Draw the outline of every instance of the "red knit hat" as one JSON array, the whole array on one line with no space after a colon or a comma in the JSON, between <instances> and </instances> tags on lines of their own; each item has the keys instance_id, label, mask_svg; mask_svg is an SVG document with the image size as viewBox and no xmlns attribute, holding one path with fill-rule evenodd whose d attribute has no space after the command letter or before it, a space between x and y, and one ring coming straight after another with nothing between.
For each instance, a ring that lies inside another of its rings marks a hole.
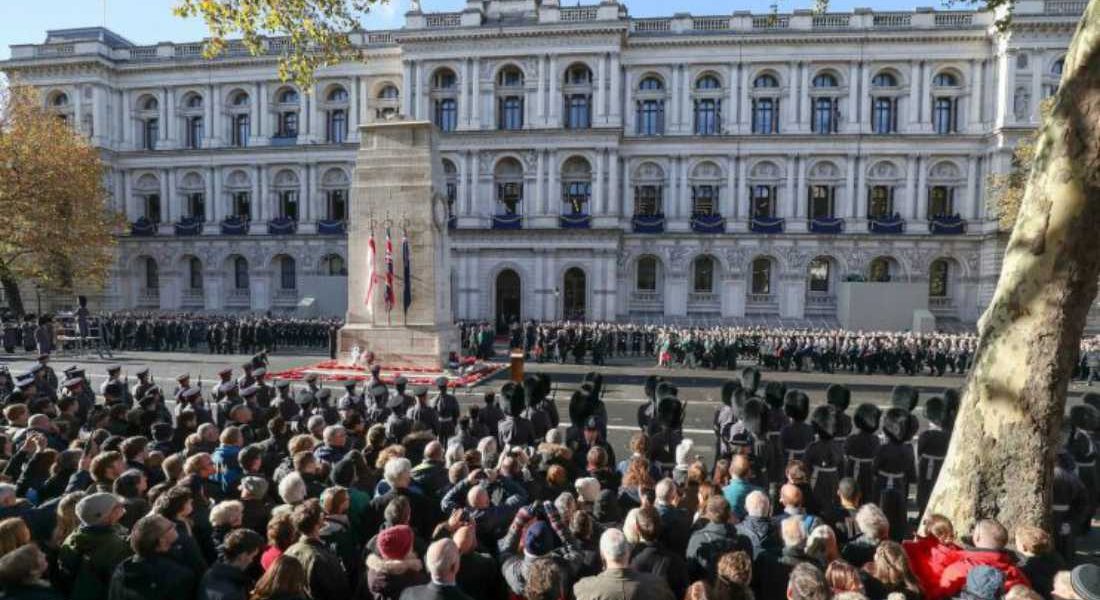
<instances>
[{"instance_id":1,"label":"red knit hat","mask_svg":"<svg viewBox=\"0 0 1100 600\"><path fill-rule=\"evenodd\" d=\"M405 558L412 548L414 536L410 527L406 525L398 525L385 529L378 534L377 544L377 548L382 558L394 560L399 560Z\"/></svg>"}]
</instances>

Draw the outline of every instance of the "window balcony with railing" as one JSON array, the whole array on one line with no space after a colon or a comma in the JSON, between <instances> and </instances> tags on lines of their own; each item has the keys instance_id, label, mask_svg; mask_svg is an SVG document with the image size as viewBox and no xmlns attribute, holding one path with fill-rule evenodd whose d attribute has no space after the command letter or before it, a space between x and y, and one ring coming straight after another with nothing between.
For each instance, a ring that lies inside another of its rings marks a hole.
<instances>
[{"instance_id":1,"label":"window balcony with railing","mask_svg":"<svg viewBox=\"0 0 1100 600\"><path fill-rule=\"evenodd\" d=\"M160 293L159 288L142 288L140 291L138 300L140 305L144 307L160 307Z\"/></svg>"},{"instance_id":2,"label":"window balcony with railing","mask_svg":"<svg viewBox=\"0 0 1100 600\"><path fill-rule=\"evenodd\" d=\"M805 300L805 313L816 315L834 315L836 311L836 297L828 292L814 292L812 291L807 293Z\"/></svg>"},{"instance_id":3,"label":"window balcony with railing","mask_svg":"<svg viewBox=\"0 0 1100 600\"><path fill-rule=\"evenodd\" d=\"M689 313L718 313L721 309L721 298L719 294L712 292L688 292L688 304L687 309Z\"/></svg>"},{"instance_id":4,"label":"window balcony with railing","mask_svg":"<svg viewBox=\"0 0 1100 600\"><path fill-rule=\"evenodd\" d=\"M293 305L297 303L299 295L297 289L275 289L273 300L275 304L284 305Z\"/></svg>"},{"instance_id":5,"label":"window balcony with railing","mask_svg":"<svg viewBox=\"0 0 1100 600\"><path fill-rule=\"evenodd\" d=\"M189 307L202 307L204 304L204 290L201 288L187 288L182 291L181 300L181 305Z\"/></svg>"},{"instance_id":6,"label":"window balcony with railing","mask_svg":"<svg viewBox=\"0 0 1100 600\"><path fill-rule=\"evenodd\" d=\"M631 312L647 313L659 313L663 312L663 297L662 293L658 291L635 290L630 293L629 302Z\"/></svg>"},{"instance_id":7,"label":"window balcony with railing","mask_svg":"<svg viewBox=\"0 0 1100 600\"><path fill-rule=\"evenodd\" d=\"M250 290L246 288L243 289L239 288L229 289L226 301L227 301L227 305L236 306L246 306L250 305Z\"/></svg>"}]
</instances>

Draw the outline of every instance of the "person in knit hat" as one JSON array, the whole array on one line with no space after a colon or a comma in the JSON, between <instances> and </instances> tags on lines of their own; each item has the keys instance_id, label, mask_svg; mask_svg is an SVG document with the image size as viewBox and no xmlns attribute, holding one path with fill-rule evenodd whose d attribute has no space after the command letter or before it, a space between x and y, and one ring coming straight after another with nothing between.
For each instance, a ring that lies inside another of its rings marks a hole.
<instances>
[{"instance_id":1,"label":"person in knit hat","mask_svg":"<svg viewBox=\"0 0 1100 600\"><path fill-rule=\"evenodd\" d=\"M375 551L368 554L366 561L366 588L374 600L396 600L406 588L428 582L428 578L422 562L413 551L414 533L408 525L396 525L380 531L375 541Z\"/></svg>"},{"instance_id":2,"label":"person in knit hat","mask_svg":"<svg viewBox=\"0 0 1100 600\"><path fill-rule=\"evenodd\" d=\"M66 538L59 549L58 560L62 590L75 600L97 600L106 597L112 573L117 566L131 554L131 549L124 539L117 525L125 512L123 504L118 497L107 493L97 493L84 497L76 506L76 514L81 526Z\"/></svg>"},{"instance_id":3,"label":"person in knit hat","mask_svg":"<svg viewBox=\"0 0 1100 600\"><path fill-rule=\"evenodd\" d=\"M266 498L270 487L269 483L265 478L256 476L247 476L240 481L240 495L243 508L241 525L245 528L258 532L266 531L267 522L274 505Z\"/></svg>"},{"instance_id":4,"label":"person in knit hat","mask_svg":"<svg viewBox=\"0 0 1100 600\"><path fill-rule=\"evenodd\" d=\"M560 514L552 503L545 502L521 508L517 513L505 536L499 543L501 567L509 592L522 598L525 589L527 573L531 563L541 557L550 556L562 565L567 579L567 589L577 579L585 560L583 547L570 530L562 521ZM556 547L555 534L562 544Z\"/></svg>"}]
</instances>

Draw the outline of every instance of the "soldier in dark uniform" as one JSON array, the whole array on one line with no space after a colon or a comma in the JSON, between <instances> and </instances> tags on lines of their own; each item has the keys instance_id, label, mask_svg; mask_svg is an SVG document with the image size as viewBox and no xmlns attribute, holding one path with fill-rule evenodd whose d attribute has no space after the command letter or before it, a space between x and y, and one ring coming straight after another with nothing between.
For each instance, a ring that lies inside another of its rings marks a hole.
<instances>
[{"instance_id":1,"label":"soldier in dark uniform","mask_svg":"<svg viewBox=\"0 0 1100 600\"><path fill-rule=\"evenodd\" d=\"M37 359L41 372L40 376L47 387L51 390L57 391L59 385L59 380L54 370L48 363L50 356L48 353L38 355Z\"/></svg>"},{"instance_id":2,"label":"soldier in dark uniform","mask_svg":"<svg viewBox=\"0 0 1100 600\"><path fill-rule=\"evenodd\" d=\"M394 379L394 390L393 395L401 398L406 412L415 404L415 399L407 391L408 381L406 377L399 375Z\"/></svg>"},{"instance_id":3,"label":"soldier in dark uniform","mask_svg":"<svg viewBox=\"0 0 1100 600\"><path fill-rule=\"evenodd\" d=\"M404 397L397 395L393 395L388 398L385 406L390 412L385 422L386 439L388 443L393 444L400 443L412 430L412 421L405 414L405 410Z\"/></svg>"},{"instance_id":4,"label":"soldier in dark uniform","mask_svg":"<svg viewBox=\"0 0 1100 600\"><path fill-rule=\"evenodd\" d=\"M180 393L191 387L190 378L189 373L183 373L175 377L176 385L172 395L173 399L178 403L180 400Z\"/></svg>"},{"instance_id":5,"label":"soldier in dark uniform","mask_svg":"<svg viewBox=\"0 0 1100 600\"><path fill-rule=\"evenodd\" d=\"M150 379L150 373L148 367L143 367L136 372L136 374L138 381L132 388L132 398L142 399L148 391L154 387L154 383Z\"/></svg>"},{"instance_id":6,"label":"soldier in dark uniform","mask_svg":"<svg viewBox=\"0 0 1100 600\"><path fill-rule=\"evenodd\" d=\"M1063 423L1055 463L1051 502L1054 546L1068 565L1076 560L1076 538L1086 532L1085 526L1092 518L1091 503L1087 489L1077 474L1077 466L1068 448L1072 443L1073 428L1068 417Z\"/></svg>"},{"instance_id":7,"label":"soldier in dark uniform","mask_svg":"<svg viewBox=\"0 0 1100 600\"><path fill-rule=\"evenodd\" d=\"M850 401L851 393L849 387L839 384L831 384L826 391L826 403L832 406L836 409L836 433L833 439L835 444L840 448L843 454L843 446L847 436L851 434L853 426L851 417L845 413L850 405Z\"/></svg>"},{"instance_id":8,"label":"soldier in dark uniform","mask_svg":"<svg viewBox=\"0 0 1100 600\"><path fill-rule=\"evenodd\" d=\"M455 435L456 427L461 414L461 408L457 399L449 390L447 377L439 376L434 382L438 391L430 404L436 412L439 420L439 437L442 444L446 446L450 438Z\"/></svg>"},{"instance_id":9,"label":"soldier in dark uniform","mask_svg":"<svg viewBox=\"0 0 1100 600\"><path fill-rule=\"evenodd\" d=\"M253 374L254 366L253 362L250 360L241 365L243 373L241 377L238 380L238 384L242 389L251 386L255 383L255 378Z\"/></svg>"},{"instance_id":10,"label":"soldier in dark uniform","mask_svg":"<svg viewBox=\"0 0 1100 600\"><path fill-rule=\"evenodd\" d=\"M224 396L223 386L231 382L232 378L232 368L224 368L218 372L219 380L213 390L213 394L212 398L214 402L219 402Z\"/></svg>"},{"instance_id":11,"label":"soldier in dark uniform","mask_svg":"<svg viewBox=\"0 0 1100 600\"><path fill-rule=\"evenodd\" d=\"M286 380L280 380L275 383L275 397L271 403L271 408L275 410L286 422L290 422L296 419L300 413L300 409L291 394L290 386L290 382Z\"/></svg>"},{"instance_id":12,"label":"soldier in dark uniform","mask_svg":"<svg viewBox=\"0 0 1100 600\"><path fill-rule=\"evenodd\" d=\"M416 385L411 392L416 402L408 412L408 416L414 425L414 430L422 430L431 432L434 435L438 435L440 427L438 415L434 409L427 403L428 387L421 385Z\"/></svg>"},{"instance_id":13,"label":"soldier in dark uniform","mask_svg":"<svg viewBox=\"0 0 1100 600\"><path fill-rule=\"evenodd\" d=\"M356 381L351 380L344 383L345 392L337 401L337 407L341 409L354 409L363 410L363 400L361 396L356 393Z\"/></svg>"},{"instance_id":14,"label":"soldier in dark uniform","mask_svg":"<svg viewBox=\"0 0 1100 600\"><path fill-rule=\"evenodd\" d=\"M128 406L132 405L132 397L129 390L121 378L121 366L116 364L108 366L107 371L107 378L101 386L101 395L105 395L105 391L108 385L112 383L117 383L122 389L122 397L119 399Z\"/></svg>"},{"instance_id":15,"label":"soldier in dark uniform","mask_svg":"<svg viewBox=\"0 0 1100 600\"><path fill-rule=\"evenodd\" d=\"M556 405L551 396L553 388L551 379L549 375L545 373L537 373L535 376L539 383L539 394L541 401L541 407L546 413L550 422L551 428L557 428L560 423L560 419Z\"/></svg>"},{"instance_id":16,"label":"soldier in dark uniform","mask_svg":"<svg viewBox=\"0 0 1100 600\"><path fill-rule=\"evenodd\" d=\"M294 400L298 407L299 411L297 418L293 421L293 425L292 429L297 433L309 433L307 425L310 416L312 416L316 398L308 389L298 389L294 395Z\"/></svg>"},{"instance_id":17,"label":"soldier in dark uniform","mask_svg":"<svg viewBox=\"0 0 1100 600\"><path fill-rule=\"evenodd\" d=\"M385 384L378 382L368 388L369 396L370 400L368 404L365 419L368 424L382 424L386 423L391 413L388 404L390 397L389 391Z\"/></svg>"},{"instance_id":18,"label":"soldier in dark uniform","mask_svg":"<svg viewBox=\"0 0 1100 600\"><path fill-rule=\"evenodd\" d=\"M876 504L882 509L890 523L890 538L899 541L908 538L907 502L910 483L916 480L916 471L911 444L911 439L915 432L913 428L914 417L902 408L889 408L883 418L883 432L886 439L884 444L878 448L874 461L875 485L873 497Z\"/></svg>"},{"instance_id":19,"label":"soldier in dark uniform","mask_svg":"<svg viewBox=\"0 0 1100 600\"><path fill-rule=\"evenodd\" d=\"M229 410L242 402L241 398L239 393L240 389L236 381L230 381L219 384L214 397L218 398L215 402L215 423L220 428L224 428L229 418Z\"/></svg>"},{"instance_id":20,"label":"soldier in dark uniform","mask_svg":"<svg viewBox=\"0 0 1100 600\"><path fill-rule=\"evenodd\" d=\"M542 408L541 386L538 380L532 375L528 375L523 381L524 394L527 406L521 415L531 423L534 439L538 441L542 441L551 426L549 416Z\"/></svg>"},{"instance_id":21,"label":"soldier in dark uniform","mask_svg":"<svg viewBox=\"0 0 1100 600\"><path fill-rule=\"evenodd\" d=\"M656 413L656 387L664 380L660 377L655 375L650 375L645 379L643 390L648 402L638 407L637 417L639 428L643 431L648 431L650 424Z\"/></svg>"},{"instance_id":22,"label":"soldier in dark uniform","mask_svg":"<svg viewBox=\"0 0 1100 600\"><path fill-rule=\"evenodd\" d=\"M768 408L766 415L766 451L764 462L771 495L775 498L779 487L786 482L785 468L788 462L782 440L782 432L790 422L784 410L784 400L786 393L786 388L782 383L773 381L766 384L764 388L763 399ZM746 391L750 388L743 387Z\"/></svg>"},{"instance_id":23,"label":"soldier in dark uniform","mask_svg":"<svg viewBox=\"0 0 1100 600\"><path fill-rule=\"evenodd\" d=\"M718 451L718 458L728 458L732 452L723 433L726 429L734 424L740 417L732 403L734 393L738 391L745 394L739 380L727 380L722 386L720 395L721 403L720 407L716 410L713 421L713 427L716 437L716 447Z\"/></svg>"},{"instance_id":24,"label":"soldier in dark uniform","mask_svg":"<svg viewBox=\"0 0 1100 600\"><path fill-rule=\"evenodd\" d=\"M919 513L923 513L946 456L951 435L950 422L943 399L935 395L926 401L924 411L930 427L918 435L916 446L918 460L917 481L917 504Z\"/></svg>"},{"instance_id":25,"label":"soldier in dark uniform","mask_svg":"<svg viewBox=\"0 0 1100 600\"><path fill-rule=\"evenodd\" d=\"M523 413L526 406L524 387L513 382L507 382L501 389L501 395L508 404L509 413L499 425L498 430L498 441L501 449L512 446L521 447L534 446L537 442L534 435L534 431L530 421L523 417Z\"/></svg>"},{"instance_id":26,"label":"soldier in dark uniform","mask_svg":"<svg viewBox=\"0 0 1100 600\"><path fill-rule=\"evenodd\" d=\"M331 390L322 387L318 389L314 395L316 403L313 414L322 416L327 426L339 423L340 416L338 411L331 401Z\"/></svg>"},{"instance_id":27,"label":"soldier in dark uniform","mask_svg":"<svg viewBox=\"0 0 1100 600\"><path fill-rule=\"evenodd\" d=\"M267 371L266 367L261 366L253 369L254 384L257 388L256 397L256 405L262 408L266 409L270 408L273 397L273 391L271 387L265 379Z\"/></svg>"},{"instance_id":28,"label":"soldier in dark uniform","mask_svg":"<svg viewBox=\"0 0 1100 600\"><path fill-rule=\"evenodd\" d=\"M874 492L874 460L881 442L878 434L881 418L881 411L876 405L865 403L857 407L854 416L854 423L856 431L849 436L845 443L846 469L846 476L852 478L857 484L859 492L864 498L869 498Z\"/></svg>"},{"instance_id":29,"label":"soldier in dark uniform","mask_svg":"<svg viewBox=\"0 0 1100 600\"><path fill-rule=\"evenodd\" d=\"M192 387L183 391L180 395L181 404L177 408L177 415L185 411L194 412L196 419L196 423L208 423L212 422L212 416L210 411L205 404L202 397L201 390L197 387Z\"/></svg>"},{"instance_id":30,"label":"soldier in dark uniform","mask_svg":"<svg viewBox=\"0 0 1100 600\"><path fill-rule=\"evenodd\" d=\"M783 408L784 412L791 421L780 431L780 438L784 452L785 461L788 465L792 460L803 460L806 450L814 439L814 429L805 422L809 415L809 398L803 391L791 389L785 394Z\"/></svg>"},{"instance_id":31,"label":"soldier in dark uniform","mask_svg":"<svg viewBox=\"0 0 1100 600\"><path fill-rule=\"evenodd\" d=\"M897 408L904 410L909 416L909 427L914 436L920 428L920 423L917 416L913 414L919 403L919 391L914 387L907 385L899 385L894 387L891 393L891 406Z\"/></svg>"},{"instance_id":32,"label":"soldier in dark uniform","mask_svg":"<svg viewBox=\"0 0 1100 600\"><path fill-rule=\"evenodd\" d=\"M843 451L834 440L839 426L838 411L835 406L826 404L814 409L810 419L816 439L807 448L803 459L810 471L810 485L820 514L828 514L836 502L837 487L844 472L845 459Z\"/></svg>"},{"instance_id":33,"label":"soldier in dark uniform","mask_svg":"<svg viewBox=\"0 0 1100 600\"><path fill-rule=\"evenodd\" d=\"M57 387L56 383L52 386L48 384L46 368L40 362L32 367L31 372L34 377L37 396L51 403L55 403L57 399Z\"/></svg>"},{"instance_id":34,"label":"soldier in dark uniform","mask_svg":"<svg viewBox=\"0 0 1100 600\"><path fill-rule=\"evenodd\" d=\"M484 396L484 404L478 413L478 420L486 429L492 437L498 437L499 425L504 418L504 413L497 402L497 395L493 392L486 392Z\"/></svg>"},{"instance_id":35,"label":"soldier in dark uniform","mask_svg":"<svg viewBox=\"0 0 1100 600\"><path fill-rule=\"evenodd\" d=\"M1093 441L1092 434L1100 424L1100 413L1092 406L1088 404L1073 406L1069 411L1067 419L1073 429L1068 443L1067 450L1074 461L1076 474L1084 486L1088 502L1085 510L1090 517L1095 511L1100 490L1100 480L1097 476L1097 451ZM1084 534L1091 528L1091 519L1084 519Z\"/></svg>"}]
</instances>

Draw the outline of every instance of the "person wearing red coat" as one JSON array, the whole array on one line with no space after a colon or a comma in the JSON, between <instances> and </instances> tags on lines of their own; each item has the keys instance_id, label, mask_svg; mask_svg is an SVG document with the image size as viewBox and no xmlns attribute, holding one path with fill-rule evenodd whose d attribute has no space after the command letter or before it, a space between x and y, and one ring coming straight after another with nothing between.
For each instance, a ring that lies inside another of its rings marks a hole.
<instances>
[{"instance_id":1,"label":"person wearing red coat","mask_svg":"<svg viewBox=\"0 0 1100 600\"><path fill-rule=\"evenodd\" d=\"M938 585L925 591L931 600L939 600L956 596L965 586L970 569L979 565L986 565L1000 570L1005 576L1005 592L1018 585L1031 586L1028 578L1018 567L1013 554L1004 550L1008 537L1006 529L998 522L990 519L981 521L974 527L973 538L974 548L955 552L955 560L944 569L939 579Z\"/></svg>"},{"instance_id":2,"label":"person wearing red coat","mask_svg":"<svg viewBox=\"0 0 1100 600\"><path fill-rule=\"evenodd\" d=\"M942 575L947 568L957 560L962 550L955 542L955 533L951 522L943 515L931 515L923 524L924 535L911 540L904 541L902 545L908 557L911 568L924 590L937 590Z\"/></svg>"}]
</instances>

